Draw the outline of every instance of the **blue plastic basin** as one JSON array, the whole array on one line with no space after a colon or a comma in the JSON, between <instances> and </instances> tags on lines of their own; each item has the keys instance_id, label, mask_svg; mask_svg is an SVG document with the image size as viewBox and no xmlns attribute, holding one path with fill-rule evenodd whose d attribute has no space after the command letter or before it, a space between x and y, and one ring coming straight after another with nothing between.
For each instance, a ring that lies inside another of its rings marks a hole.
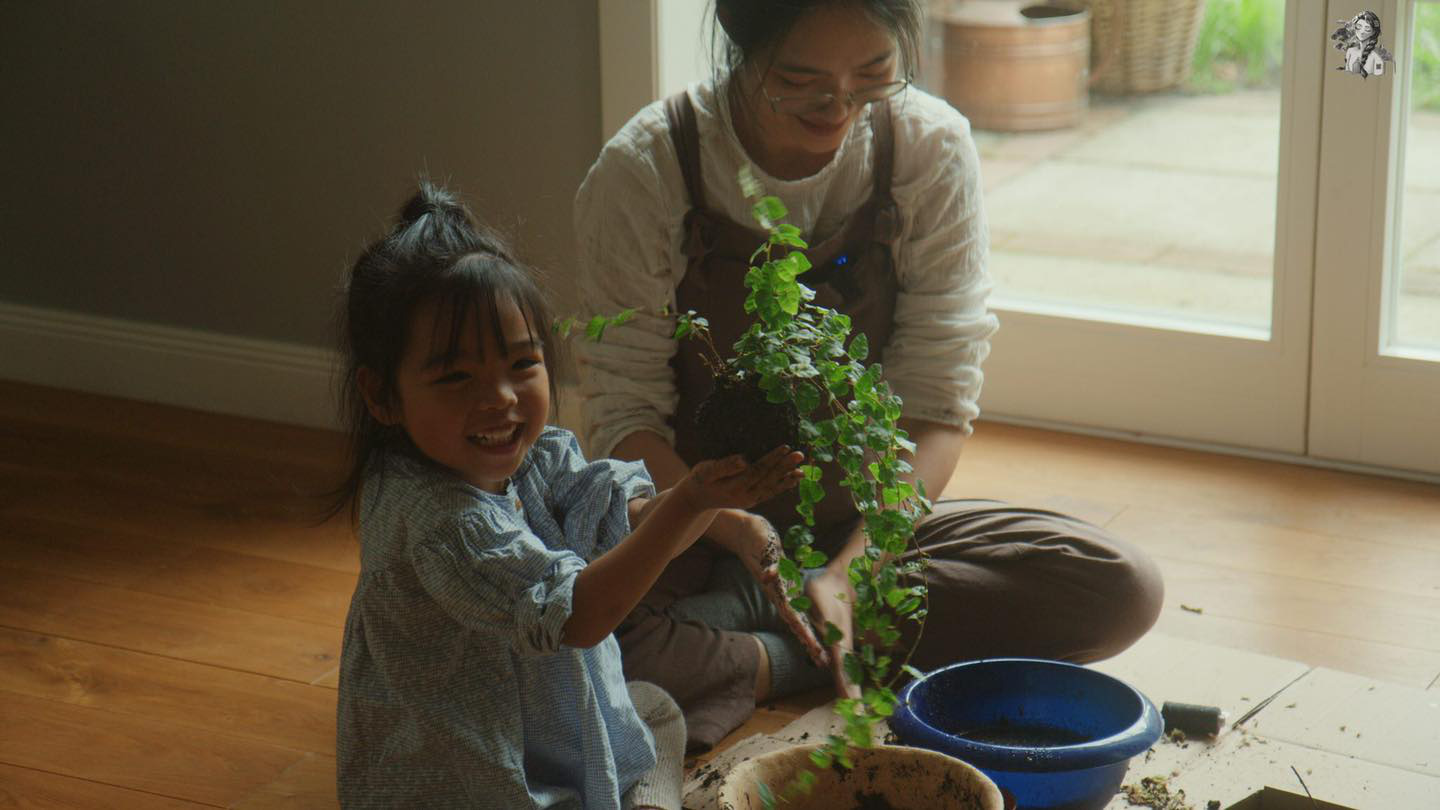
<instances>
[{"instance_id":1,"label":"blue plastic basin","mask_svg":"<svg viewBox=\"0 0 1440 810\"><path fill-rule=\"evenodd\" d=\"M904 687L889 726L903 743L946 753L976 766L1014 797L1020 810L1103 808L1119 790L1131 758L1152 746L1162 734L1161 717L1151 701L1125 682L1082 666L1049 660L1009 658L963 662L938 669Z\"/></svg>"}]
</instances>

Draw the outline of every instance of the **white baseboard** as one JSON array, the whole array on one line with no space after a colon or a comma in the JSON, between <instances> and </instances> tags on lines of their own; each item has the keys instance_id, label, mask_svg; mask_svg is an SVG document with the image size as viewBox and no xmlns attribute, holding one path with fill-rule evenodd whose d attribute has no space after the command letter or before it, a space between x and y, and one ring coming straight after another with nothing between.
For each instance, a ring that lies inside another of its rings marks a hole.
<instances>
[{"instance_id":1,"label":"white baseboard","mask_svg":"<svg viewBox=\"0 0 1440 810\"><path fill-rule=\"evenodd\" d=\"M332 376L338 364L335 352L297 344L259 340L0 302L0 378L35 384L277 422L338 430ZM1440 476L1318 459L1293 454L1254 450L1122 431L1095 429L986 412L984 419L1023 426L1360 473L1440 484ZM558 412L550 414L553 422L578 430L578 395L571 385L562 384Z\"/></svg>"},{"instance_id":2,"label":"white baseboard","mask_svg":"<svg viewBox=\"0 0 1440 810\"><path fill-rule=\"evenodd\" d=\"M277 422L325 428L337 428L332 387L336 353L305 345L259 340L0 302L0 378Z\"/></svg>"}]
</instances>

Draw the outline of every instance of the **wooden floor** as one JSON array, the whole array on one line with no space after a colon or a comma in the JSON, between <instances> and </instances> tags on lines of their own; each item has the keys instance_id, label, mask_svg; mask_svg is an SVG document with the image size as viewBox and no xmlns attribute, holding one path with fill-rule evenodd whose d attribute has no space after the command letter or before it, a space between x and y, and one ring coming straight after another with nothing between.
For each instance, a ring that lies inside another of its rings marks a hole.
<instances>
[{"instance_id":1,"label":"wooden floor","mask_svg":"<svg viewBox=\"0 0 1440 810\"><path fill-rule=\"evenodd\" d=\"M343 521L309 526L313 493L332 481L341 445L333 434L0 382L0 806L85 808L230 806L248 808L333 806L336 665L344 613L358 567L352 539ZM1160 561L1167 580L1167 602L1158 626L1168 634L1278 656L1420 688L1440 689L1440 487L981 423L947 494L999 498L1071 512L1139 543ZM733 739L788 723L824 695L764 707Z\"/></svg>"}]
</instances>

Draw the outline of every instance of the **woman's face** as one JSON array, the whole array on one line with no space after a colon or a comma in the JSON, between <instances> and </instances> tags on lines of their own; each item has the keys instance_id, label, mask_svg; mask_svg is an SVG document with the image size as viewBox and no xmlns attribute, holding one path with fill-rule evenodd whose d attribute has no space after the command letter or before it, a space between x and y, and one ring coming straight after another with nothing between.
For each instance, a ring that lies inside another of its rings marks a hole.
<instances>
[{"instance_id":1,"label":"woman's face","mask_svg":"<svg viewBox=\"0 0 1440 810\"><path fill-rule=\"evenodd\" d=\"M760 54L755 60L756 67L769 70L761 77L760 94L748 94L767 152L773 155L806 155L826 161L841 145L862 108L847 102L845 94L895 80L899 56L895 38L887 28L871 19L855 4L837 4L820 7L800 19L772 54ZM838 99L821 109L801 115L775 111L766 97L805 97L832 93Z\"/></svg>"},{"instance_id":2,"label":"woman's face","mask_svg":"<svg viewBox=\"0 0 1440 810\"><path fill-rule=\"evenodd\" d=\"M1357 37L1362 41L1370 38L1373 34L1373 28L1366 18L1362 17L1354 23L1354 30Z\"/></svg>"}]
</instances>

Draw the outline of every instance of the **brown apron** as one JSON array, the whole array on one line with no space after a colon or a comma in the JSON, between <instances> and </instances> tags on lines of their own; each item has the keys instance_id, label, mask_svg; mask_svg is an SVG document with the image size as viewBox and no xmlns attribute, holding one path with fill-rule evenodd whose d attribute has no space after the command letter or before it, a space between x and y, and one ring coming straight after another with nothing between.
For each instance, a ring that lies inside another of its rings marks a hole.
<instances>
[{"instance_id":1,"label":"brown apron","mask_svg":"<svg viewBox=\"0 0 1440 810\"><path fill-rule=\"evenodd\" d=\"M871 350L870 363L880 356L891 335L897 288L890 250L901 225L891 192L892 156L891 116L887 101L872 106L871 123L875 147L874 186L871 196L834 235L804 250L813 267L798 279L816 291L814 304L842 311L851 318L853 332L866 334ZM733 345L751 323L742 306L749 292L744 283L752 254L769 236L765 231L736 223L707 207L702 179L694 110L683 93L667 100L666 111L692 206L685 218L682 250L687 259L687 270L675 293L678 312L693 310L708 319L714 344L728 359ZM694 415L712 388L712 374L701 358L707 350L700 340L681 341L672 362L679 399L671 424L675 432L675 450L689 466L703 460ZM816 507L817 538L828 533L824 529L853 521L858 516L849 494L839 483L843 475L837 463L822 465L826 496ZM798 496L792 491L755 509L781 530L797 522Z\"/></svg>"},{"instance_id":2,"label":"brown apron","mask_svg":"<svg viewBox=\"0 0 1440 810\"><path fill-rule=\"evenodd\" d=\"M921 577L929 590L929 618L910 663L925 670L958 660L989 656L1030 656L1086 662L1116 654L1138 639L1156 619L1164 591L1157 568L1144 554L1090 524L1054 512L1020 508L989 500L946 500L917 527L915 542L931 561ZM719 629L693 619L686 605L706 591L719 549L699 543L675 559L617 632L627 679L654 682L670 693L685 713L690 750L709 748L751 716L758 655L753 630L773 628L774 616L756 617L756 627ZM897 286L890 249L901 220L891 195L892 142L889 104L877 103L871 115L876 154L874 192L835 235L805 251L814 268L800 278L817 291L816 303L846 312L871 341L873 363L890 339ZM716 346L727 350L745 329L743 278L752 253L766 234L726 219L706 206L694 110L683 92L666 101L667 118L691 201L682 242L688 269L676 292L679 311L693 309L708 317ZM699 461L693 415L712 383L695 341L682 341L673 364L680 397L673 421L677 451L689 465ZM826 469L827 496L817 510L816 545L832 555L857 525L853 506L833 469ZM782 529L798 520L792 499L778 499L757 509ZM904 622L907 647L916 624ZM746 602L767 605L761 596L750 594Z\"/></svg>"}]
</instances>

